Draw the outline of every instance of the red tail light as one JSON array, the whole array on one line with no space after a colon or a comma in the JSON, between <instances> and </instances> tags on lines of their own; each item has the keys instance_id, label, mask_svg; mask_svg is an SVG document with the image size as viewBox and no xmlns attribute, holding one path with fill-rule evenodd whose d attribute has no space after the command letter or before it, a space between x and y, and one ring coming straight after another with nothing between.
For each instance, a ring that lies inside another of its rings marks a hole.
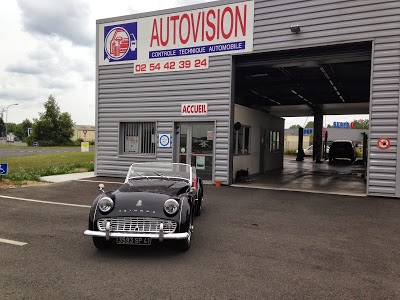
<instances>
[{"instance_id":1,"label":"red tail light","mask_svg":"<svg viewBox=\"0 0 400 300\"><path fill-rule=\"evenodd\" d=\"M192 183L192 187L197 188L197 180L198 179L194 178Z\"/></svg>"}]
</instances>

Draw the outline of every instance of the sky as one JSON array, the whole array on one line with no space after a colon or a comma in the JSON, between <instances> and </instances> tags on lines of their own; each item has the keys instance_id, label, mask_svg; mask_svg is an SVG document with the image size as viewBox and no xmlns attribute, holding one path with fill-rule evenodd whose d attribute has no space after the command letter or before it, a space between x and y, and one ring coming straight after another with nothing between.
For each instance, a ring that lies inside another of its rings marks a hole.
<instances>
[{"instance_id":1,"label":"sky","mask_svg":"<svg viewBox=\"0 0 400 300\"><path fill-rule=\"evenodd\" d=\"M60 107L61 112L70 112L73 121L79 125L95 125L95 42L96 20L105 18L170 8L186 5L208 2L211 0L116 0L112 1L98 0L3 0L0 12L0 32L2 39L0 51L0 112L11 104L19 104L8 108L8 116L4 115L6 122L20 123L25 119L39 118L39 114L45 110L43 106L50 94L54 96ZM325 123L330 124L334 121L350 121L354 119L367 118L364 114L359 116L332 116L326 117ZM303 126L313 117L306 118L287 118L285 124L286 129L295 123Z\"/></svg>"}]
</instances>

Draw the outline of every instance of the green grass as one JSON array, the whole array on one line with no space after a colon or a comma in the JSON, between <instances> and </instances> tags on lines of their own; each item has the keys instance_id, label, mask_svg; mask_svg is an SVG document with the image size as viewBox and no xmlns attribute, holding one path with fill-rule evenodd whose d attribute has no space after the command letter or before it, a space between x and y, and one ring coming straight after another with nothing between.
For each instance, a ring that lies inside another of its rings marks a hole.
<instances>
[{"instance_id":1,"label":"green grass","mask_svg":"<svg viewBox=\"0 0 400 300\"><path fill-rule=\"evenodd\" d=\"M20 145L18 146L14 144L0 144L0 148L3 149L26 149L35 148L31 146L24 146ZM79 148L82 146L77 146L73 145L71 146L62 146L44 147L40 147L36 148L41 150L44 149L52 149L69 148ZM95 147L91 145L90 147Z\"/></svg>"},{"instance_id":2,"label":"green grass","mask_svg":"<svg viewBox=\"0 0 400 300\"><path fill-rule=\"evenodd\" d=\"M0 163L8 163L9 168L8 175L2 177L14 182L29 181L40 181L40 177L45 176L74 173L75 172L88 172L94 170L94 152L68 152L63 154L58 153L35 155L30 156L10 157L1 159Z\"/></svg>"}]
</instances>

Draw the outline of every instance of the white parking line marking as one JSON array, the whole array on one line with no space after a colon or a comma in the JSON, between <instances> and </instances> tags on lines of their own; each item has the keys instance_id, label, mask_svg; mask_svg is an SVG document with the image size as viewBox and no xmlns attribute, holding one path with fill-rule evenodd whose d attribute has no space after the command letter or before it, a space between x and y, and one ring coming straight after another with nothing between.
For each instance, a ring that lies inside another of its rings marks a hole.
<instances>
[{"instance_id":1,"label":"white parking line marking","mask_svg":"<svg viewBox=\"0 0 400 300\"><path fill-rule=\"evenodd\" d=\"M14 245L21 246L27 245L27 243L15 241L11 240L3 239L0 238L0 243L5 243Z\"/></svg>"},{"instance_id":2,"label":"white parking line marking","mask_svg":"<svg viewBox=\"0 0 400 300\"><path fill-rule=\"evenodd\" d=\"M125 182L120 182L104 181L100 181L90 180L80 179L75 181L90 182L97 183L101 183L108 184L106 183L118 184L122 184Z\"/></svg>"},{"instance_id":3,"label":"white parking line marking","mask_svg":"<svg viewBox=\"0 0 400 300\"><path fill-rule=\"evenodd\" d=\"M46 204L50 204L63 206L80 207L85 208L89 208L92 206L76 204L66 203L55 202L38 200L22 198L8 196L4 196L0 195L0 198L16 200L22 201L39 203Z\"/></svg>"}]
</instances>

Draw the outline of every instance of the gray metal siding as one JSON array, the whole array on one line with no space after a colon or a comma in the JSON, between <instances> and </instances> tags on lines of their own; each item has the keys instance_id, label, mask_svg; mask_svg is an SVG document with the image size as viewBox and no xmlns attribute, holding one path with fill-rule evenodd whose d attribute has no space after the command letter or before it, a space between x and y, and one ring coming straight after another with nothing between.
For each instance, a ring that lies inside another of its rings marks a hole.
<instances>
[{"instance_id":1,"label":"gray metal siding","mask_svg":"<svg viewBox=\"0 0 400 300\"><path fill-rule=\"evenodd\" d=\"M368 194L375 195L400 197L400 161L397 146L399 128L400 28L400 1L396 0L255 0L254 52L264 52L329 45L362 41L372 41L374 45L373 52L370 111L370 144ZM229 174L229 149L232 111L231 94L232 65L230 56L210 57L210 70L133 76L133 65L106 66L98 69L98 101L96 110L98 131L97 160L96 170L98 175L120 176L124 174L129 164L138 159L131 157L118 156L118 121L157 121L157 132L173 132L173 121L183 120L179 113L180 104L185 101L208 101L210 114L203 120L216 121L215 178L227 183ZM376 147L377 139L384 136L391 139L392 147L384 152ZM156 160L172 160L172 153L172 149L157 149ZM208 3L194 6L189 8L209 7L239 0ZM302 30L300 34L290 33L289 26L300 24ZM127 19L127 16L99 21L97 23ZM178 8L166 12L181 11L187 8ZM139 15L146 16L154 13Z\"/></svg>"},{"instance_id":2,"label":"gray metal siding","mask_svg":"<svg viewBox=\"0 0 400 300\"><path fill-rule=\"evenodd\" d=\"M311 47L363 41L372 41L374 45L373 50L370 111L370 144L368 190L368 195L391 196L400 197L400 161L397 147L399 130L399 90L400 68L400 0L311 0L302 1L288 0L255 0L254 52L262 52ZM391 148L384 151L377 148L377 140L382 137L391 138ZM301 33L295 35L289 30L290 25L301 25Z\"/></svg>"},{"instance_id":3,"label":"gray metal siding","mask_svg":"<svg viewBox=\"0 0 400 300\"><path fill-rule=\"evenodd\" d=\"M218 57L210 57L209 69L198 71L187 71L137 75L133 75L133 64L107 66L99 67L98 88L98 133L97 176L125 176L127 169L132 162L153 160L172 161L174 148L156 148L156 156L151 157L136 155L119 155L119 122L133 122L152 121L157 122L157 133L171 133L173 142L174 122L183 121L216 121L215 148L215 178L225 183L228 181L229 139L229 131L230 119L229 114L231 83L231 56L220 56ZM208 102L208 115L203 117L184 117L180 115L181 103L196 102Z\"/></svg>"},{"instance_id":4,"label":"gray metal siding","mask_svg":"<svg viewBox=\"0 0 400 300\"><path fill-rule=\"evenodd\" d=\"M372 80L372 97L370 117L371 128L370 141L369 175L368 188L368 194L373 195L396 196L400 196L396 188L399 183L396 174L397 166L400 162L397 149L399 129L399 93L400 71L400 37L397 42L392 40L389 42L384 38L376 38L374 45L374 50ZM377 140L382 137L390 138L391 146L388 150L380 150L377 146Z\"/></svg>"}]
</instances>

